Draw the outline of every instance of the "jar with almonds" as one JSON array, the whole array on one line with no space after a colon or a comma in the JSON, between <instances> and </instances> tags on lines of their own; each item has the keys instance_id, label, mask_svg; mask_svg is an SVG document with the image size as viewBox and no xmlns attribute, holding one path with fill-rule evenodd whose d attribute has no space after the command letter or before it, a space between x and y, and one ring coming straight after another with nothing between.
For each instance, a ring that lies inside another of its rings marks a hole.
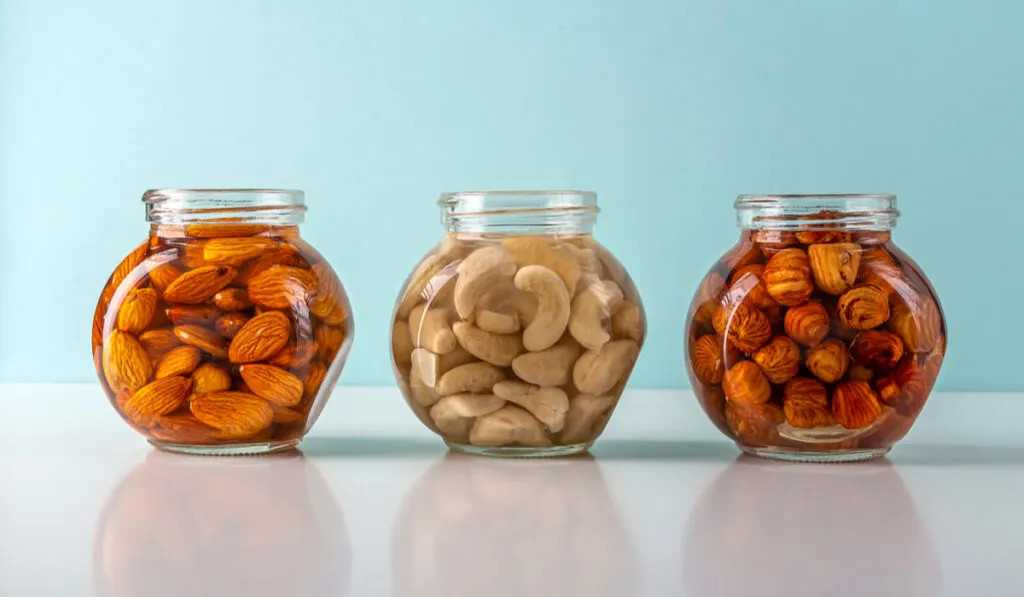
<instances>
[{"instance_id":1,"label":"jar with almonds","mask_svg":"<svg viewBox=\"0 0 1024 597\"><path fill-rule=\"evenodd\" d=\"M92 333L92 354L101 385L120 416L158 448L178 452L208 454L253 454L293 448L310 429L330 396L343 367L353 340L353 321L347 295L338 277L327 261L300 237L299 230L306 208L301 190L153 190L143 195L151 235L119 263L103 288L95 311Z\"/></svg>"},{"instance_id":2,"label":"jar with almonds","mask_svg":"<svg viewBox=\"0 0 1024 597\"><path fill-rule=\"evenodd\" d=\"M450 192L439 199L447 234L420 262L400 291L391 327L393 366L402 391L418 418L455 450L495 456L558 456L585 451L603 431L625 387L645 339L646 325L641 298L622 264L591 235L598 211L594 193L571 191Z\"/></svg>"},{"instance_id":3,"label":"jar with almonds","mask_svg":"<svg viewBox=\"0 0 1024 597\"><path fill-rule=\"evenodd\" d=\"M743 195L735 202L741 233L740 241L713 266L699 285L688 315L686 337L688 375L701 405L717 427L749 454L776 459L815 461L858 461L883 456L905 435L924 406L941 368L946 344L946 325L939 300L921 268L893 243L891 232L899 215L894 195Z\"/></svg>"}]
</instances>

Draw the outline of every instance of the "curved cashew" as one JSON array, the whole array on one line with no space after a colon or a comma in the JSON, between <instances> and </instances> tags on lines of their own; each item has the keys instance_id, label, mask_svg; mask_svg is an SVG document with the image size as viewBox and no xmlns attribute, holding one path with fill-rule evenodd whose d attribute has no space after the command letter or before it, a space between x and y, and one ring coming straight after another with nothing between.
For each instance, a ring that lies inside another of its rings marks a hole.
<instances>
[{"instance_id":1,"label":"curved cashew","mask_svg":"<svg viewBox=\"0 0 1024 597\"><path fill-rule=\"evenodd\" d=\"M591 350L596 350L612 339L609 331L612 315L619 307L623 300L623 293L617 284L611 281L594 282L579 293L573 301L568 327L571 334L581 345Z\"/></svg>"},{"instance_id":2,"label":"curved cashew","mask_svg":"<svg viewBox=\"0 0 1024 597\"><path fill-rule=\"evenodd\" d=\"M514 280L517 289L537 295L538 307L536 316L523 332L523 343L528 351L541 351L551 347L561 338L567 326L570 314L570 295L560 277L552 270L543 266L531 265L520 268Z\"/></svg>"},{"instance_id":3,"label":"curved cashew","mask_svg":"<svg viewBox=\"0 0 1024 597\"><path fill-rule=\"evenodd\" d=\"M415 402L424 407L429 407L436 403L441 397L431 386L426 384L420 377L417 366L413 365L410 369L408 377L408 384L411 396Z\"/></svg>"},{"instance_id":4,"label":"curved cashew","mask_svg":"<svg viewBox=\"0 0 1024 597\"><path fill-rule=\"evenodd\" d=\"M510 252L518 267L522 268L531 265L542 265L554 271L562 280L570 296L574 295L577 283L581 275L581 269L580 264L575 255L566 245L557 245L542 237L532 236L508 238L502 241L502 245Z\"/></svg>"},{"instance_id":5,"label":"curved cashew","mask_svg":"<svg viewBox=\"0 0 1024 597\"><path fill-rule=\"evenodd\" d=\"M444 355L438 355L422 348L414 349L411 354L412 366L422 384L434 389L442 375L454 368L475 361L475 357L460 347L454 350Z\"/></svg>"},{"instance_id":6,"label":"curved cashew","mask_svg":"<svg viewBox=\"0 0 1024 597\"><path fill-rule=\"evenodd\" d=\"M470 319L477 302L495 285L506 279L511 278L516 272L516 266L507 250L499 246L489 246L478 249L462 260L457 269L458 276L454 290L454 300L457 313L462 319Z\"/></svg>"},{"instance_id":7,"label":"curved cashew","mask_svg":"<svg viewBox=\"0 0 1024 597\"><path fill-rule=\"evenodd\" d=\"M564 426L566 414L569 408L569 400L567 395L563 390L553 387L543 388L522 382L516 381L504 381L495 385L493 391L496 396L523 407L544 424L553 433L560 431Z\"/></svg>"},{"instance_id":8,"label":"curved cashew","mask_svg":"<svg viewBox=\"0 0 1024 597\"><path fill-rule=\"evenodd\" d=\"M565 246L571 252L572 252L579 263L583 276L587 278L587 273L592 275L589 277L601 278L604 272L604 268L600 260L592 249L579 247L568 242Z\"/></svg>"},{"instance_id":9,"label":"curved cashew","mask_svg":"<svg viewBox=\"0 0 1024 597\"><path fill-rule=\"evenodd\" d=\"M450 324L448 316L443 309L435 308L427 308L426 304L421 304L413 309L409 317L409 331L411 340L415 348L425 348L436 354L445 354L455 349L458 344Z\"/></svg>"},{"instance_id":10,"label":"curved cashew","mask_svg":"<svg viewBox=\"0 0 1024 597\"><path fill-rule=\"evenodd\" d=\"M622 302L617 311L613 314L611 324L612 330L612 334L615 339L630 339L638 343L642 342L645 334L645 325L643 315L639 307L631 301L626 300Z\"/></svg>"},{"instance_id":11,"label":"curved cashew","mask_svg":"<svg viewBox=\"0 0 1024 597\"><path fill-rule=\"evenodd\" d=\"M489 393L495 384L505 379L505 373L500 369L488 363L476 362L455 367L443 374L434 388L443 396L461 393Z\"/></svg>"},{"instance_id":12,"label":"curved cashew","mask_svg":"<svg viewBox=\"0 0 1024 597\"><path fill-rule=\"evenodd\" d=\"M517 444L525 446L545 447L553 445L542 423L520 407L512 405L507 405L496 411L477 418L469 437L470 444L484 446L507 446Z\"/></svg>"},{"instance_id":13,"label":"curved cashew","mask_svg":"<svg viewBox=\"0 0 1024 597\"><path fill-rule=\"evenodd\" d=\"M458 441L466 441L476 417L497 411L505 405L505 401L492 395L472 394L458 394L441 398L430 410L429 413L436 426L446 438Z\"/></svg>"},{"instance_id":14,"label":"curved cashew","mask_svg":"<svg viewBox=\"0 0 1024 597\"><path fill-rule=\"evenodd\" d=\"M612 396L601 396L582 394L571 399L564 427L559 438L559 443L567 445L594 441L593 431L594 425L600 416L613 406L616 399Z\"/></svg>"},{"instance_id":15,"label":"curved cashew","mask_svg":"<svg viewBox=\"0 0 1024 597\"><path fill-rule=\"evenodd\" d=\"M573 340L569 339L551 348L543 351L526 353L519 356L512 363L513 370L520 379L539 386L560 386L568 384L571 379L571 371L581 351L580 347Z\"/></svg>"},{"instance_id":16,"label":"curved cashew","mask_svg":"<svg viewBox=\"0 0 1024 597\"><path fill-rule=\"evenodd\" d=\"M411 361L411 354L415 347L410 338L409 326L407 322L402 320L394 322L392 329L392 354L394 359L397 364L409 364Z\"/></svg>"},{"instance_id":17,"label":"curved cashew","mask_svg":"<svg viewBox=\"0 0 1024 597\"><path fill-rule=\"evenodd\" d=\"M515 358L524 351L522 342L518 334L494 334L483 330L469 323L463 322L456 322L453 327L454 334L461 346L471 354L488 363L502 367L510 366Z\"/></svg>"},{"instance_id":18,"label":"curved cashew","mask_svg":"<svg viewBox=\"0 0 1024 597\"><path fill-rule=\"evenodd\" d=\"M476 325L482 330L497 334L510 334L520 331L520 323L518 313L514 310L510 308L503 309L478 309L475 315Z\"/></svg>"},{"instance_id":19,"label":"curved cashew","mask_svg":"<svg viewBox=\"0 0 1024 597\"><path fill-rule=\"evenodd\" d=\"M429 291L428 287L435 285L434 278L451 262L462 257L467 249L465 245L457 241L453 235L449 235L425 258L418 265L410 276L397 311L398 316L404 318L408 317L414 307L425 298L424 293L431 297L434 293Z\"/></svg>"},{"instance_id":20,"label":"curved cashew","mask_svg":"<svg viewBox=\"0 0 1024 597\"><path fill-rule=\"evenodd\" d=\"M639 344L631 340L617 340L608 343L600 349L587 351L576 362L573 372L573 380L577 389L586 394L602 395L612 389L631 369L639 354Z\"/></svg>"},{"instance_id":21,"label":"curved cashew","mask_svg":"<svg viewBox=\"0 0 1024 597\"><path fill-rule=\"evenodd\" d=\"M585 237L584 242L589 249L593 251L603 267L603 275L613 280L621 286L625 286L629 277L623 265L603 246L592 237Z\"/></svg>"}]
</instances>

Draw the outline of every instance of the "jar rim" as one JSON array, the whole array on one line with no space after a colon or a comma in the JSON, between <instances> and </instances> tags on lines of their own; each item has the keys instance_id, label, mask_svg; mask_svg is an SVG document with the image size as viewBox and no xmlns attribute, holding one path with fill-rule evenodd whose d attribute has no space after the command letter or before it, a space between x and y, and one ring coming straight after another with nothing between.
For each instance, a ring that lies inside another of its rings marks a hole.
<instances>
[{"instance_id":1,"label":"jar rim","mask_svg":"<svg viewBox=\"0 0 1024 597\"><path fill-rule=\"evenodd\" d=\"M577 208L598 211L596 192L581 190L474 190L474 191L443 192L437 202L440 207L456 209L460 213L476 213L511 210L541 210Z\"/></svg>"},{"instance_id":2,"label":"jar rim","mask_svg":"<svg viewBox=\"0 0 1024 597\"><path fill-rule=\"evenodd\" d=\"M306 209L304 191L291 189L249 188L174 188L170 189L150 189L143 194L142 200L146 205L147 221L159 224L210 223L225 221L241 221L274 225L289 225L301 223Z\"/></svg>"},{"instance_id":3,"label":"jar rim","mask_svg":"<svg viewBox=\"0 0 1024 597\"><path fill-rule=\"evenodd\" d=\"M568 190L499 190L495 191L463 191L442 193L437 202L441 208L443 223L449 232L501 234L590 234L599 212L596 193L592 191Z\"/></svg>"},{"instance_id":4,"label":"jar rim","mask_svg":"<svg viewBox=\"0 0 1024 597\"><path fill-rule=\"evenodd\" d=\"M818 227L885 230L894 227L900 213L897 207L897 196L893 194L826 193L822 194L744 194L737 197L734 203L739 225L744 228L785 230L814 228Z\"/></svg>"}]
</instances>

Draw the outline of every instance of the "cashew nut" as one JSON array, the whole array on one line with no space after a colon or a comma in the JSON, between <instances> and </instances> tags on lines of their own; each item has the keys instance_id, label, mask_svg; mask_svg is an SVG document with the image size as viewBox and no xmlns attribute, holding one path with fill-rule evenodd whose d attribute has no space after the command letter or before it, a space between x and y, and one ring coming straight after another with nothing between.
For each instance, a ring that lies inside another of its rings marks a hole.
<instances>
[{"instance_id":1,"label":"cashew nut","mask_svg":"<svg viewBox=\"0 0 1024 597\"><path fill-rule=\"evenodd\" d=\"M625 286L629 277L623 265L604 247L592 237L585 237L584 241L588 248L593 251L603 267L603 276L613 280L621 286Z\"/></svg>"},{"instance_id":2,"label":"cashew nut","mask_svg":"<svg viewBox=\"0 0 1024 597\"><path fill-rule=\"evenodd\" d=\"M498 310L482 309L478 309L475 315L476 325L482 330L493 333L500 334L510 334L520 331L520 323L518 313L510 308Z\"/></svg>"},{"instance_id":3,"label":"cashew nut","mask_svg":"<svg viewBox=\"0 0 1024 597\"><path fill-rule=\"evenodd\" d=\"M580 265L583 276L585 277L589 274L596 278L601 278L604 272L604 268L600 260L592 249L579 247L568 242L565 246L569 251L573 253Z\"/></svg>"},{"instance_id":4,"label":"cashew nut","mask_svg":"<svg viewBox=\"0 0 1024 597\"><path fill-rule=\"evenodd\" d=\"M563 390L553 387L543 388L519 381L503 381L494 386L493 391L496 396L514 403L526 409L535 417L547 426L552 433L556 433L562 429L569 406L569 400L567 395Z\"/></svg>"},{"instance_id":5,"label":"cashew nut","mask_svg":"<svg viewBox=\"0 0 1024 597\"><path fill-rule=\"evenodd\" d=\"M520 379L539 386L560 386L568 384L571 378L571 369L579 356L581 349L573 340L568 339L555 346L543 351L526 353L519 356L512 363L513 370Z\"/></svg>"},{"instance_id":6,"label":"cashew nut","mask_svg":"<svg viewBox=\"0 0 1024 597\"><path fill-rule=\"evenodd\" d=\"M606 395L601 396L582 394L571 399L569 403L569 409L565 419L565 425L559 437L559 442L566 445L589 442L595 439L593 432L595 421L615 403L615 397Z\"/></svg>"},{"instance_id":7,"label":"cashew nut","mask_svg":"<svg viewBox=\"0 0 1024 597\"><path fill-rule=\"evenodd\" d=\"M443 396L461 393L489 393L495 384L505 379L505 373L500 369L488 363L476 362L455 367L443 374L434 388Z\"/></svg>"},{"instance_id":8,"label":"cashew nut","mask_svg":"<svg viewBox=\"0 0 1024 597\"><path fill-rule=\"evenodd\" d=\"M442 375L454 368L475 361L475 357L460 347L444 355L438 355L422 348L414 349L411 354L411 360L413 369L418 375L419 380L427 387L434 388Z\"/></svg>"},{"instance_id":9,"label":"cashew nut","mask_svg":"<svg viewBox=\"0 0 1024 597\"><path fill-rule=\"evenodd\" d=\"M577 389L586 394L602 395L608 392L630 371L639 354L639 344L632 340L617 340L608 343L598 350L591 350L584 353L576 362L573 372L573 380Z\"/></svg>"},{"instance_id":10,"label":"cashew nut","mask_svg":"<svg viewBox=\"0 0 1024 597\"><path fill-rule=\"evenodd\" d=\"M409 325L405 320L395 321L392 327L392 352L394 360L397 364L408 365L411 361L411 353L415 347L410 338Z\"/></svg>"},{"instance_id":11,"label":"cashew nut","mask_svg":"<svg viewBox=\"0 0 1024 597\"><path fill-rule=\"evenodd\" d=\"M447 315L443 309L437 308L427 308L426 304L421 304L414 308L410 314L409 321L410 338L414 346L418 348L424 348L436 354L446 354L456 348L457 342Z\"/></svg>"},{"instance_id":12,"label":"cashew nut","mask_svg":"<svg viewBox=\"0 0 1024 597\"><path fill-rule=\"evenodd\" d=\"M494 412L501 408L505 405L506 401L492 395L476 394L457 394L441 398L430 410L429 414L437 427L447 438L458 441L466 441L476 417Z\"/></svg>"},{"instance_id":13,"label":"cashew nut","mask_svg":"<svg viewBox=\"0 0 1024 597\"><path fill-rule=\"evenodd\" d=\"M508 238L502 241L502 245L510 252L518 267L522 268L529 265L542 265L554 271L562 280L570 296L574 295L577 283L581 275L581 267L574 253L564 245L557 245L542 237L532 236Z\"/></svg>"},{"instance_id":14,"label":"cashew nut","mask_svg":"<svg viewBox=\"0 0 1024 597\"><path fill-rule=\"evenodd\" d=\"M469 439L471 444L483 446L508 446L517 444L525 446L547 447L552 445L551 439L541 422L520 407L512 405L507 405L496 411L478 418L472 428Z\"/></svg>"},{"instance_id":15,"label":"cashew nut","mask_svg":"<svg viewBox=\"0 0 1024 597\"><path fill-rule=\"evenodd\" d=\"M410 368L408 379L408 386L413 399L419 404L424 407L429 407L438 401L441 397L432 387L425 384L420 377L416 366L415 365Z\"/></svg>"},{"instance_id":16,"label":"cashew nut","mask_svg":"<svg viewBox=\"0 0 1024 597\"><path fill-rule=\"evenodd\" d=\"M495 285L513 276L516 272L516 266L507 250L499 246L488 246L476 250L460 262L457 270L458 276L454 291L455 308L459 316L464 319L470 319L477 302Z\"/></svg>"},{"instance_id":17,"label":"cashew nut","mask_svg":"<svg viewBox=\"0 0 1024 597\"><path fill-rule=\"evenodd\" d=\"M610 281L594 282L580 292L573 301L568 327L573 337L583 346L591 350L596 350L612 339L609 332L612 314L618 309L623 300L623 295L621 290L615 282Z\"/></svg>"},{"instance_id":18,"label":"cashew nut","mask_svg":"<svg viewBox=\"0 0 1024 597\"><path fill-rule=\"evenodd\" d=\"M631 339L639 344L643 340L645 333L645 325L642 313L639 307L633 301L626 300L622 302L617 311L613 314L611 323L612 327L612 335L614 339Z\"/></svg>"},{"instance_id":19,"label":"cashew nut","mask_svg":"<svg viewBox=\"0 0 1024 597\"><path fill-rule=\"evenodd\" d=\"M494 334L483 330L472 324L464 322L456 322L453 327L454 334L461 346L471 354L488 363L502 367L509 367L515 358L524 351L523 344L518 334Z\"/></svg>"},{"instance_id":20,"label":"cashew nut","mask_svg":"<svg viewBox=\"0 0 1024 597\"><path fill-rule=\"evenodd\" d=\"M529 265L520 269L516 275L514 281L517 289L537 295L538 307L536 316L523 332L523 342L526 349L532 351L541 351L551 347L561 338L567 326L570 314L570 295L560 277L551 269L538 265Z\"/></svg>"}]
</instances>

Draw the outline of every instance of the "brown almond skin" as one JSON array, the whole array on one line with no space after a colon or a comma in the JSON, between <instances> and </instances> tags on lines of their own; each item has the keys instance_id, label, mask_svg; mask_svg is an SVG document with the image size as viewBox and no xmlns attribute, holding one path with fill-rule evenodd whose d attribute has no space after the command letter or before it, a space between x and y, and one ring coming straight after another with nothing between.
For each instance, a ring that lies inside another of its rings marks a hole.
<instances>
[{"instance_id":1,"label":"brown almond skin","mask_svg":"<svg viewBox=\"0 0 1024 597\"><path fill-rule=\"evenodd\" d=\"M805 361L808 370L823 382L832 383L842 379L846 373L849 366L850 357L846 344L838 340L831 339L808 351Z\"/></svg>"},{"instance_id":2,"label":"brown almond skin","mask_svg":"<svg viewBox=\"0 0 1024 597\"><path fill-rule=\"evenodd\" d=\"M193 387L192 388L193 394L199 396L207 393L223 391L230 389L232 381L229 373L221 367L212 363L207 363L200 366L192 372Z\"/></svg>"},{"instance_id":3,"label":"brown almond skin","mask_svg":"<svg viewBox=\"0 0 1024 597\"><path fill-rule=\"evenodd\" d=\"M866 427L875 421L881 413L881 406L878 396L867 382L857 381L846 381L837 385L833 393L832 409L834 418L837 423L848 429L858 429Z\"/></svg>"},{"instance_id":4,"label":"brown almond skin","mask_svg":"<svg viewBox=\"0 0 1024 597\"><path fill-rule=\"evenodd\" d=\"M764 345L771 338L771 324L762 311L745 302L734 306L727 304L720 305L715 312L712 320L714 329L718 334L726 337L739 350L746 353L750 353Z\"/></svg>"},{"instance_id":5,"label":"brown almond skin","mask_svg":"<svg viewBox=\"0 0 1024 597\"><path fill-rule=\"evenodd\" d=\"M227 348L224 339L215 332L199 325L190 324L174 326L174 332L177 338L182 342L188 345L193 346L218 358L224 358L227 354Z\"/></svg>"},{"instance_id":6,"label":"brown almond skin","mask_svg":"<svg viewBox=\"0 0 1024 597\"><path fill-rule=\"evenodd\" d=\"M319 361L314 361L311 365L304 381L303 398L306 400L312 400L317 394L325 378L327 370L323 362Z\"/></svg>"},{"instance_id":7,"label":"brown almond skin","mask_svg":"<svg viewBox=\"0 0 1024 597\"><path fill-rule=\"evenodd\" d=\"M200 350L192 346L179 346L167 352L159 361L154 376L158 380L166 377L191 374L194 369L200 364L202 356Z\"/></svg>"},{"instance_id":8,"label":"brown almond skin","mask_svg":"<svg viewBox=\"0 0 1024 597\"><path fill-rule=\"evenodd\" d=\"M796 306L808 300L814 291L809 260L806 253L801 248L789 248L778 252L766 264L763 271L763 279L768 293L779 304L785 306Z\"/></svg>"},{"instance_id":9,"label":"brown almond skin","mask_svg":"<svg viewBox=\"0 0 1024 597\"><path fill-rule=\"evenodd\" d=\"M215 305L224 311L228 312L233 311L239 311L250 308L252 305L248 298L247 291L241 288L226 288L213 295L213 301Z\"/></svg>"},{"instance_id":10,"label":"brown almond skin","mask_svg":"<svg viewBox=\"0 0 1024 597\"><path fill-rule=\"evenodd\" d=\"M166 352L177 346L181 345L181 343L174 334L173 329L169 328L147 330L139 335L138 339L152 359L158 359L163 356Z\"/></svg>"},{"instance_id":11,"label":"brown almond skin","mask_svg":"<svg viewBox=\"0 0 1024 597\"><path fill-rule=\"evenodd\" d=\"M142 422L147 416L165 415L177 410L182 404L186 397L191 386L191 379L181 376L170 376L162 379L158 379L142 387L129 398L124 406L124 413L135 422Z\"/></svg>"},{"instance_id":12,"label":"brown almond skin","mask_svg":"<svg viewBox=\"0 0 1024 597\"><path fill-rule=\"evenodd\" d=\"M277 311L269 311L251 318L232 339L228 353L229 360L236 364L252 363L269 359L284 347L290 339L292 328L290 320L284 314Z\"/></svg>"},{"instance_id":13,"label":"brown almond skin","mask_svg":"<svg viewBox=\"0 0 1024 597\"><path fill-rule=\"evenodd\" d=\"M299 369L307 366L316 355L318 350L318 343L314 341L312 342L305 342L298 345L294 344L288 344L268 361L269 364L286 369Z\"/></svg>"},{"instance_id":14,"label":"brown almond skin","mask_svg":"<svg viewBox=\"0 0 1024 597\"><path fill-rule=\"evenodd\" d=\"M206 304L190 305L180 304L182 305L172 305L166 309L166 314L169 320L175 325L194 324L200 324L207 325L216 321L223 313L222 311L215 306Z\"/></svg>"},{"instance_id":15,"label":"brown almond skin","mask_svg":"<svg viewBox=\"0 0 1024 597\"><path fill-rule=\"evenodd\" d=\"M248 315L238 312L231 312L223 315L218 318L215 323L215 329L222 335L227 338L233 338L250 319Z\"/></svg>"},{"instance_id":16,"label":"brown almond skin","mask_svg":"<svg viewBox=\"0 0 1024 597\"><path fill-rule=\"evenodd\" d=\"M297 377L281 368L272 365L254 364L247 364L240 367L239 372L246 384L253 393L279 406L292 406L300 402L303 392L303 382Z\"/></svg>"},{"instance_id":17,"label":"brown almond skin","mask_svg":"<svg viewBox=\"0 0 1024 597\"><path fill-rule=\"evenodd\" d=\"M799 346L792 340L785 336L775 336L765 345L751 355L753 359L761 368L771 383L783 383L796 375L799 370L801 354Z\"/></svg>"},{"instance_id":18,"label":"brown almond skin","mask_svg":"<svg viewBox=\"0 0 1024 597\"><path fill-rule=\"evenodd\" d=\"M296 304L305 303L315 295L317 285L315 277L310 271L295 267L275 265L268 268L250 279L248 285L248 297L251 302L260 306L273 309L287 309Z\"/></svg>"},{"instance_id":19,"label":"brown almond skin","mask_svg":"<svg viewBox=\"0 0 1024 597\"><path fill-rule=\"evenodd\" d=\"M156 291L150 288L137 288L129 291L119 309L117 319L117 328L122 331L137 334L146 329L153 319L159 298Z\"/></svg>"},{"instance_id":20,"label":"brown almond skin","mask_svg":"<svg viewBox=\"0 0 1024 597\"><path fill-rule=\"evenodd\" d=\"M149 381L152 374L152 362L146 350L138 340L131 334L114 329L110 333L103 348L103 361L105 376L110 386L115 392L122 391L134 392L143 386Z\"/></svg>"},{"instance_id":21,"label":"brown almond skin","mask_svg":"<svg viewBox=\"0 0 1024 597\"><path fill-rule=\"evenodd\" d=\"M760 404L768 401L771 396L771 388L768 380L758 365L752 361L741 361L730 368L723 376L722 387L729 401L745 404Z\"/></svg>"},{"instance_id":22,"label":"brown almond skin","mask_svg":"<svg viewBox=\"0 0 1024 597\"><path fill-rule=\"evenodd\" d=\"M810 347L815 347L825 338L830 328L830 318L826 309L819 303L811 301L798 306L790 308L787 312L784 319L784 327L787 335L799 344Z\"/></svg>"},{"instance_id":23,"label":"brown almond skin","mask_svg":"<svg viewBox=\"0 0 1024 597\"><path fill-rule=\"evenodd\" d=\"M273 239L262 237L227 237L223 238L213 238L204 244L203 259L208 263L220 265L239 266L245 262L275 248L278 243Z\"/></svg>"},{"instance_id":24,"label":"brown almond skin","mask_svg":"<svg viewBox=\"0 0 1024 597\"><path fill-rule=\"evenodd\" d=\"M197 268L184 273L168 285L164 293L164 299L169 302L192 304L201 303L209 299L217 292L227 286L236 275L236 271L233 267L210 265Z\"/></svg>"},{"instance_id":25,"label":"brown almond skin","mask_svg":"<svg viewBox=\"0 0 1024 597\"><path fill-rule=\"evenodd\" d=\"M837 307L839 316L845 325L856 330L868 330L884 324L888 319L890 314L888 300L884 292L871 285L856 286L842 295L839 300Z\"/></svg>"},{"instance_id":26,"label":"brown almond skin","mask_svg":"<svg viewBox=\"0 0 1024 597\"><path fill-rule=\"evenodd\" d=\"M325 261L312 265L311 269L316 279L316 295L310 302L310 310L320 318L329 319L328 323L338 324L344 317L344 312L341 306L341 299L344 295L342 284L332 268Z\"/></svg>"},{"instance_id":27,"label":"brown almond skin","mask_svg":"<svg viewBox=\"0 0 1024 597\"><path fill-rule=\"evenodd\" d=\"M190 404L190 410L198 421L239 438L255 435L272 423L274 412L268 401L253 394L233 391L211 393L196 397Z\"/></svg>"},{"instance_id":28,"label":"brown almond skin","mask_svg":"<svg viewBox=\"0 0 1024 597\"><path fill-rule=\"evenodd\" d=\"M150 281L154 288L162 292L176 279L181 275L182 271L174 265L170 263L164 263L149 271L149 277Z\"/></svg>"},{"instance_id":29,"label":"brown almond skin","mask_svg":"<svg viewBox=\"0 0 1024 597\"><path fill-rule=\"evenodd\" d=\"M887 371L896 367L902 358L904 353L903 344L899 336L889 332L869 330L860 334L851 345L850 351L854 360L859 364L875 371Z\"/></svg>"}]
</instances>

